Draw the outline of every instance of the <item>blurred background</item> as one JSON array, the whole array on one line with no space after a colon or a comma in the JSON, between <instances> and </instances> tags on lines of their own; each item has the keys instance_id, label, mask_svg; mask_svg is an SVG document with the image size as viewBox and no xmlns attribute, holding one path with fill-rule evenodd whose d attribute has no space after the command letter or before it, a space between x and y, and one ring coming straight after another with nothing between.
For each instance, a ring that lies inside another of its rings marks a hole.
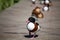
<instances>
[{"instance_id":1,"label":"blurred background","mask_svg":"<svg viewBox=\"0 0 60 40\"><path fill-rule=\"evenodd\" d=\"M15 4L16 3L17 3L21 0L0 0L0 12L9 7Z\"/></svg>"}]
</instances>

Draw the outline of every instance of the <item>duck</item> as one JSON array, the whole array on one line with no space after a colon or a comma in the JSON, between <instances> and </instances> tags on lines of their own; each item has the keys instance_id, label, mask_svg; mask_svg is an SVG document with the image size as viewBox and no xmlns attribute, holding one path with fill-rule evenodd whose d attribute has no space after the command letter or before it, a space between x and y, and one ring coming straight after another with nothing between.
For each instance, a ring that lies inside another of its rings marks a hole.
<instances>
[{"instance_id":1,"label":"duck","mask_svg":"<svg viewBox=\"0 0 60 40\"><path fill-rule=\"evenodd\" d=\"M41 7L36 6L32 11L31 17L32 16L36 18L43 18L44 16L42 12L41 11Z\"/></svg>"},{"instance_id":2,"label":"duck","mask_svg":"<svg viewBox=\"0 0 60 40\"><path fill-rule=\"evenodd\" d=\"M44 0L44 5L47 5L49 8L52 4L52 2L50 0Z\"/></svg>"},{"instance_id":3,"label":"duck","mask_svg":"<svg viewBox=\"0 0 60 40\"><path fill-rule=\"evenodd\" d=\"M32 0L32 3L35 4L35 1L37 0Z\"/></svg>"},{"instance_id":4,"label":"duck","mask_svg":"<svg viewBox=\"0 0 60 40\"><path fill-rule=\"evenodd\" d=\"M39 0L40 2L40 4L44 4L44 0Z\"/></svg>"},{"instance_id":5,"label":"duck","mask_svg":"<svg viewBox=\"0 0 60 40\"><path fill-rule=\"evenodd\" d=\"M42 10L45 11L49 11L49 6L45 6L47 5L43 6Z\"/></svg>"},{"instance_id":6,"label":"duck","mask_svg":"<svg viewBox=\"0 0 60 40\"><path fill-rule=\"evenodd\" d=\"M37 31L41 30L40 29L39 23L35 22L35 18L31 17L29 17L28 21L30 21L26 24L28 25L26 26L29 32L29 36L31 36L31 33L34 33L33 37L35 37Z\"/></svg>"}]
</instances>

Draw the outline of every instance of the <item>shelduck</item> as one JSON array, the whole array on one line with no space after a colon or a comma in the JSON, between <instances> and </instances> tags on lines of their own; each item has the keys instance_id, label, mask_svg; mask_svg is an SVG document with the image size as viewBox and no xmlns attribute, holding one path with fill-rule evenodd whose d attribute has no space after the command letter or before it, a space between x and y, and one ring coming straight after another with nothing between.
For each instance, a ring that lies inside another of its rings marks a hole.
<instances>
[{"instance_id":1,"label":"shelduck","mask_svg":"<svg viewBox=\"0 0 60 40\"><path fill-rule=\"evenodd\" d=\"M27 28L29 32L29 35L31 35L31 33L34 33L34 37L36 34L36 32L40 30L40 28L39 24L35 22L35 18L31 17L30 16L28 20L29 22L27 24Z\"/></svg>"},{"instance_id":2,"label":"shelduck","mask_svg":"<svg viewBox=\"0 0 60 40\"><path fill-rule=\"evenodd\" d=\"M43 18L44 16L42 12L41 11L41 7L36 6L33 10L32 12L32 16L36 17L37 18Z\"/></svg>"},{"instance_id":3,"label":"shelduck","mask_svg":"<svg viewBox=\"0 0 60 40\"><path fill-rule=\"evenodd\" d=\"M44 11L49 11L49 7L45 5L42 9Z\"/></svg>"},{"instance_id":4,"label":"shelduck","mask_svg":"<svg viewBox=\"0 0 60 40\"><path fill-rule=\"evenodd\" d=\"M37 0L32 0L32 3L35 4L35 1Z\"/></svg>"}]
</instances>

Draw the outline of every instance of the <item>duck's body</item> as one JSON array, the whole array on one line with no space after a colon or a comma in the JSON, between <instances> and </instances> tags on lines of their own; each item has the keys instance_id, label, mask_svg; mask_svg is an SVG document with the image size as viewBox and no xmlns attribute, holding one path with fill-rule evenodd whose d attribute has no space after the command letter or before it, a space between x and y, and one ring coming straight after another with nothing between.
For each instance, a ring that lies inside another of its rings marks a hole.
<instances>
[{"instance_id":1,"label":"duck's body","mask_svg":"<svg viewBox=\"0 0 60 40\"><path fill-rule=\"evenodd\" d=\"M49 4L51 2L49 0L45 0L45 4Z\"/></svg>"},{"instance_id":2,"label":"duck's body","mask_svg":"<svg viewBox=\"0 0 60 40\"><path fill-rule=\"evenodd\" d=\"M39 24L38 26L36 23L34 23L31 22L27 24L27 29L31 32L38 32L36 31L40 30Z\"/></svg>"},{"instance_id":3,"label":"duck's body","mask_svg":"<svg viewBox=\"0 0 60 40\"><path fill-rule=\"evenodd\" d=\"M44 0L44 5L47 5L48 7L52 5L51 1L49 0Z\"/></svg>"},{"instance_id":4,"label":"duck's body","mask_svg":"<svg viewBox=\"0 0 60 40\"><path fill-rule=\"evenodd\" d=\"M41 11L40 7L36 7L34 10L33 8L32 15L33 16L36 18L43 18L44 17L42 12Z\"/></svg>"},{"instance_id":5,"label":"duck's body","mask_svg":"<svg viewBox=\"0 0 60 40\"><path fill-rule=\"evenodd\" d=\"M53 5L51 4L53 3L49 0L42 0L41 3L42 4L49 6Z\"/></svg>"},{"instance_id":6,"label":"duck's body","mask_svg":"<svg viewBox=\"0 0 60 40\"><path fill-rule=\"evenodd\" d=\"M43 11L49 11L49 7L48 6L44 6L43 9Z\"/></svg>"}]
</instances>

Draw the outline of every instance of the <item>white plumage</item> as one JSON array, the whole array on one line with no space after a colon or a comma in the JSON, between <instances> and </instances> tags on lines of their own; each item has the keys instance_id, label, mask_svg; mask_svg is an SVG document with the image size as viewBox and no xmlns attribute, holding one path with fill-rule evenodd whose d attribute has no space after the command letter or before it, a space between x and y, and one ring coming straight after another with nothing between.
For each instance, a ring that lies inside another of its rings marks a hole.
<instances>
[{"instance_id":1,"label":"white plumage","mask_svg":"<svg viewBox=\"0 0 60 40\"><path fill-rule=\"evenodd\" d=\"M44 11L48 11L50 9L46 6L44 7L43 8Z\"/></svg>"},{"instance_id":2,"label":"white plumage","mask_svg":"<svg viewBox=\"0 0 60 40\"><path fill-rule=\"evenodd\" d=\"M38 24L38 28L37 31L41 30L40 29L40 26Z\"/></svg>"},{"instance_id":3,"label":"white plumage","mask_svg":"<svg viewBox=\"0 0 60 40\"><path fill-rule=\"evenodd\" d=\"M49 0L46 0L45 3L48 4L49 4Z\"/></svg>"},{"instance_id":4,"label":"white plumage","mask_svg":"<svg viewBox=\"0 0 60 40\"><path fill-rule=\"evenodd\" d=\"M32 0L32 2L35 2L35 0Z\"/></svg>"},{"instance_id":5,"label":"white plumage","mask_svg":"<svg viewBox=\"0 0 60 40\"><path fill-rule=\"evenodd\" d=\"M40 1L41 4L44 4L44 1Z\"/></svg>"},{"instance_id":6,"label":"white plumage","mask_svg":"<svg viewBox=\"0 0 60 40\"><path fill-rule=\"evenodd\" d=\"M35 26L31 21L30 23L28 23L27 28L28 30L32 30L36 27ZM37 26L38 28L36 31L36 32L40 30L40 26L39 25Z\"/></svg>"},{"instance_id":7,"label":"white plumage","mask_svg":"<svg viewBox=\"0 0 60 40\"><path fill-rule=\"evenodd\" d=\"M27 29L29 30L33 30L35 26L34 25L31 21L29 24L28 22Z\"/></svg>"}]
</instances>

